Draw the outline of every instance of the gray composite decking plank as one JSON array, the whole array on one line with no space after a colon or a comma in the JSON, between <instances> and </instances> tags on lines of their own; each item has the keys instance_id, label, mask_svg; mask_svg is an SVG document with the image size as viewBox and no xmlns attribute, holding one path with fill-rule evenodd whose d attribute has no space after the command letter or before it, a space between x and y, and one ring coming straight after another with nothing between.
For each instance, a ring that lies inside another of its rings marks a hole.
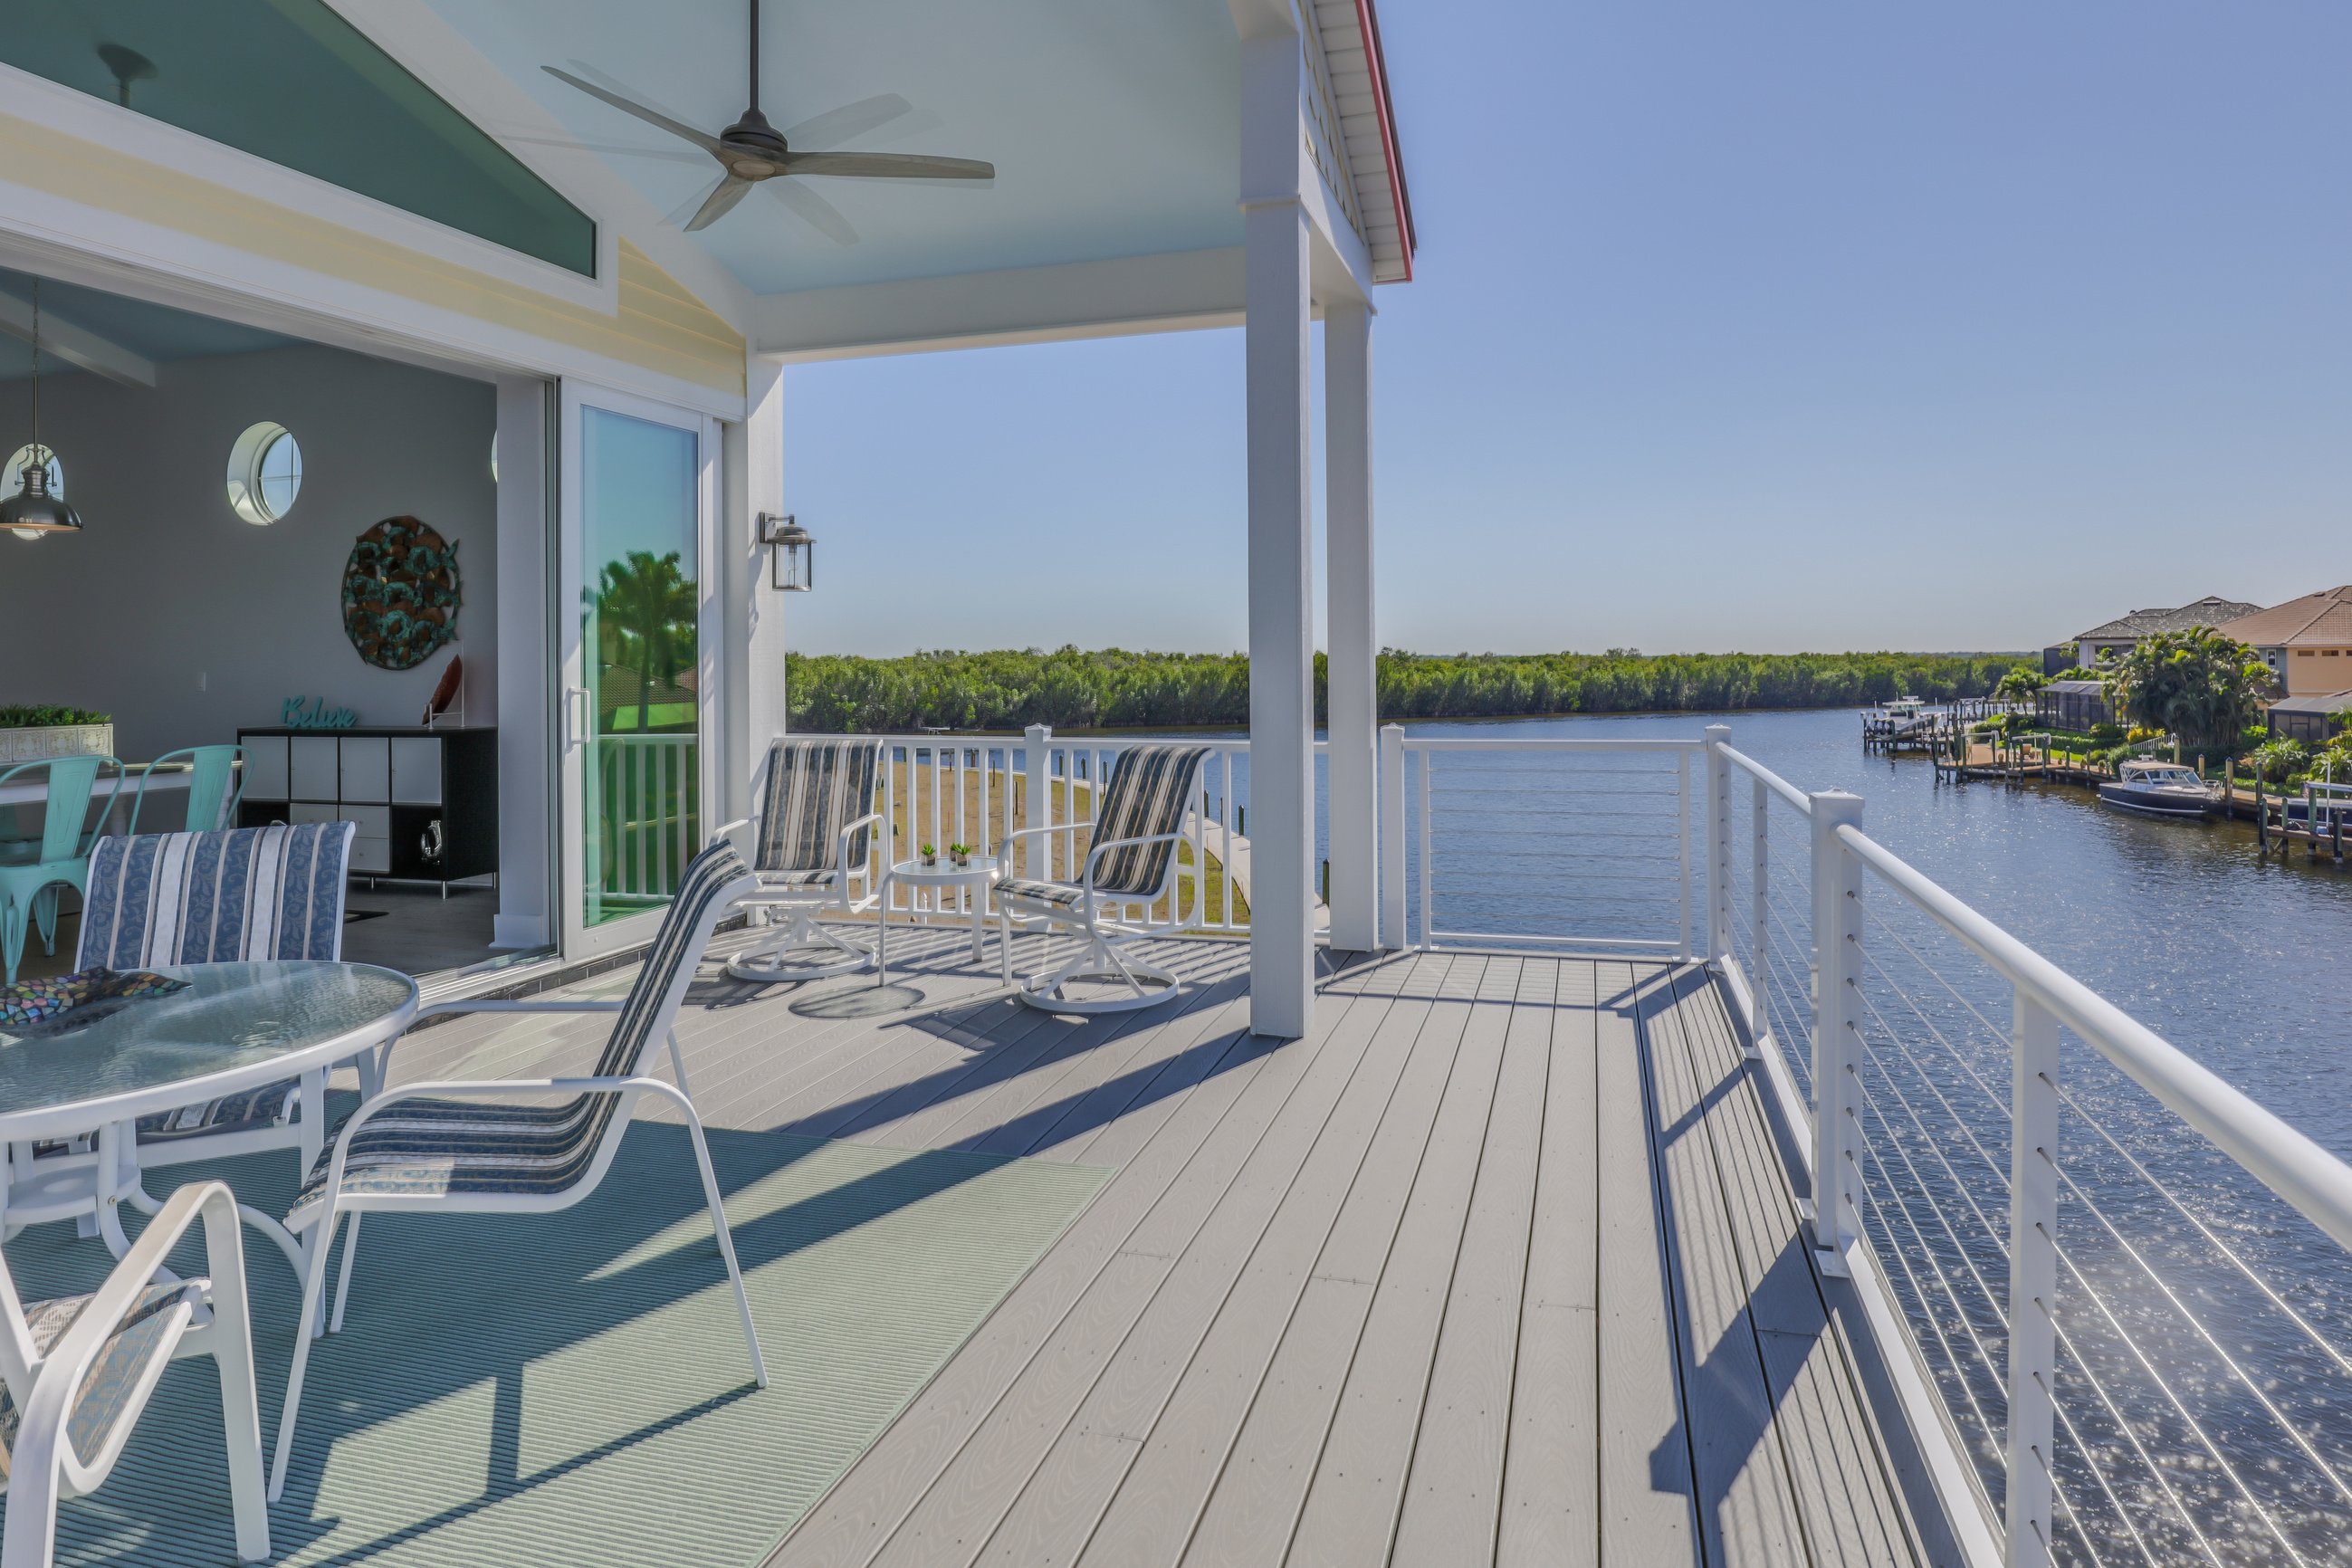
<instances>
[{"instance_id":1,"label":"gray composite decking plank","mask_svg":"<svg viewBox=\"0 0 2352 1568\"><path fill-rule=\"evenodd\" d=\"M1870 1565L1918 1561L1915 1531L1889 1468L1872 1460L1886 1452L1840 1326L1831 1313L1803 1243L1792 1189L1765 1117L1756 1079L1744 1063L1719 984L1694 968L1677 976L1677 1016L1703 1079L1720 1075L1738 1080L1738 1092L1726 1097L1708 1116L1748 1275L1763 1363L1773 1394L1779 1431L1816 1556L1823 1562Z\"/></svg>"},{"instance_id":2,"label":"gray composite decking plank","mask_svg":"<svg viewBox=\"0 0 2352 1568\"><path fill-rule=\"evenodd\" d=\"M1512 1424L1496 1553L1497 1568L1589 1568L1600 1560L1598 1312L1599 1131L1594 964L1564 961L1558 966L1546 1099L1512 1403Z\"/></svg>"},{"instance_id":3,"label":"gray composite decking plank","mask_svg":"<svg viewBox=\"0 0 2352 1568\"><path fill-rule=\"evenodd\" d=\"M1216 1568L1246 1563L1278 1563L1286 1552L1319 1455L1327 1441L1380 1278L1393 1245L1413 1183L1424 1161L1471 1010L1433 1006L1439 971L1397 972L1399 1002L1382 1026L1411 1025L1416 1030L1411 1057L1281 1338L1202 1505L1182 1562Z\"/></svg>"},{"instance_id":4,"label":"gray composite decking plank","mask_svg":"<svg viewBox=\"0 0 2352 1568\"><path fill-rule=\"evenodd\" d=\"M1097 1089L1120 1080L1135 1061L1151 1059L1155 1044L1181 1028L1180 1020L1246 987L1245 963L1229 961L1188 980L1186 991L1171 1004L1149 1011L1096 1017L1074 1028L1064 1022L1018 1077L1007 1079L957 1115L922 1134L930 1146L963 1148L984 1152L1027 1153L1045 1142L1049 1125ZM1093 1108L1098 1116L1118 1100L1115 1089Z\"/></svg>"},{"instance_id":5,"label":"gray composite decking plank","mask_svg":"<svg viewBox=\"0 0 2352 1568\"><path fill-rule=\"evenodd\" d=\"M1522 966L1506 1033L1503 1062L1465 1232L1424 1394L1424 1408L1403 1495L1390 1561L1405 1568L1491 1561L1496 1552L1530 1238L1550 1068L1552 1024L1559 965L1535 963Z\"/></svg>"},{"instance_id":6,"label":"gray composite decking plank","mask_svg":"<svg viewBox=\"0 0 2352 1568\"><path fill-rule=\"evenodd\" d=\"M1813 1560L1774 1422L1774 1404L1749 1310L1748 1287L1706 1124L1711 1107L1675 1016L1673 973L1664 971L1641 986L1639 1009L1660 1142L1661 1207L1675 1264L1677 1336L1683 1368L1685 1418L1690 1436L1700 1526L1710 1561L1732 1568L1810 1563Z\"/></svg>"},{"instance_id":7,"label":"gray composite decking plank","mask_svg":"<svg viewBox=\"0 0 2352 1568\"><path fill-rule=\"evenodd\" d=\"M1300 1083L1174 1261L1154 1294L973 1563L1034 1568L1076 1563L1248 1267L1309 1182L1328 1128L1364 1096L1357 1091L1369 1044L1392 1004L1383 997L1360 997L1326 1038Z\"/></svg>"},{"instance_id":8,"label":"gray composite decking plank","mask_svg":"<svg viewBox=\"0 0 2352 1568\"><path fill-rule=\"evenodd\" d=\"M996 1528L1175 1265L1321 1054L1329 1031L1353 1012L1352 1005L1318 1013L1317 1035L1272 1050L1181 1170L1129 1224L1113 1258L1087 1284L1075 1302L927 1484L927 1491L871 1560L914 1564L967 1562ZM1112 1196L1124 1173L1103 1196Z\"/></svg>"},{"instance_id":9,"label":"gray composite decking plank","mask_svg":"<svg viewBox=\"0 0 2352 1568\"><path fill-rule=\"evenodd\" d=\"M929 1504L947 1469L992 1422L1001 1429L1018 1424L1006 1407L1026 1374L1052 1347L1071 1313L1089 1300L1103 1270L1118 1259L1135 1229L1184 1175L1276 1055L1271 1044L1245 1033L1246 1002L1223 1005L1206 1024L1230 1042L1222 1068L1187 1095L1157 1102L1123 1118L1122 1128L1139 1140L1093 1205L863 1458L811 1511L772 1560L781 1568L866 1563Z\"/></svg>"},{"instance_id":10,"label":"gray composite decking plank","mask_svg":"<svg viewBox=\"0 0 2352 1568\"><path fill-rule=\"evenodd\" d=\"M1596 965L1596 1079L1600 1108L1597 1143L1598 1425L1601 1562L1614 1568L1650 1568L1700 1561L1689 1439L1681 1419L1681 1386L1667 1271L1671 1265L1658 1206L1653 1137L1643 1108L1647 1100L1633 998L1636 965L1606 962Z\"/></svg>"},{"instance_id":11,"label":"gray composite decking plank","mask_svg":"<svg viewBox=\"0 0 2352 1568\"><path fill-rule=\"evenodd\" d=\"M1126 1470L1077 1561L1115 1568L1141 1563L1173 1563L1181 1555L1312 1274L1405 1079L1428 1009L1425 1002L1391 1002L1360 1054L1354 1075L1315 1140L1307 1159Z\"/></svg>"},{"instance_id":12,"label":"gray composite decking plank","mask_svg":"<svg viewBox=\"0 0 2352 1568\"><path fill-rule=\"evenodd\" d=\"M1495 1100L1521 959L1491 957L1473 989L1448 985L1440 1005L1467 1006L1460 1059L1449 1080L1430 1150L1412 1188L1395 1243L1387 1259L1334 1422L1301 1510L1288 1562L1303 1568L1325 1568L1385 1562L1392 1542L1433 1356Z\"/></svg>"}]
</instances>

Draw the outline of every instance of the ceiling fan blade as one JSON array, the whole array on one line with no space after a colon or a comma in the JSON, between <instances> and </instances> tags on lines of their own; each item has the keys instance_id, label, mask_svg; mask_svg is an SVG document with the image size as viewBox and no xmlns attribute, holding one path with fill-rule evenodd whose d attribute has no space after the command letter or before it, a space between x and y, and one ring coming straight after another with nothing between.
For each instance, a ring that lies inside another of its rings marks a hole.
<instances>
[{"instance_id":1,"label":"ceiling fan blade","mask_svg":"<svg viewBox=\"0 0 2352 1568\"><path fill-rule=\"evenodd\" d=\"M694 232L706 228L730 211L751 189L753 183L730 174L723 179L710 193L690 220L684 226L687 232Z\"/></svg>"},{"instance_id":2,"label":"ceiling fan blade","mask_svg":"<svg viewBox=\"0 0 2352 1568\"><path fill-rule=\"evenodd\" d=\"M860 237L843 215L828 201L814 190L789 178L763 182L766 188L796 215L839 245L845 247L856 245Z\"/></svg>"},{"instance_id":3,"label":"ceiling fan blade","mask_svg":"<svg viewBox=\"0 0 2352 1568\"><path fill-rule=\"evenodd\" d=\"M848 142L912 111L912 104L898 94L882 94L845 105L810 118L782 132L788 143L808 142L823 147Z\"/></svg>"},{"instance_id":4,"label":"ceiling fan blade","mask_svg":"<svg viewBox=\"0 0 2352 1568\"><path fill-rule=\"evenodd\" d=\"M696 145L715 155L724 152L724 146L717 138L614 92L551 66L541 68L548 74L608 104Z\"/></svg>"},{"instance_id":5,"label":"ceiling fan blade","mask_svg":"<svg viewBox=\"0 0 2352 1568\"><path fill-rule=\"evenodd\" d=\"M566 137L543 137L513 132L501 133L500 141L608 155L641 157L684 163L708 168L705 153L667 147L650 147L593 142Z\"/></svg>"},{"instance_id":6,"label":"ceiling fan blade","mask_svg":"<svg viewBox=\"0 0 2352 1568\"><path fill-rule=\"evenodd\" d=\"M701 206L731 175L722 174L707 185L699 185L694 194L677 205L665 215L665 221L674 226L682 227L692 215L698 211Z\"/></svg>"},{"instance_id":7,"label":"ceiling fan blade","mask_svg":"<svg viewBox=\"0 0 2352 1568\"><path fill-rule=\"evenodd\" d=\"M789 153L782 161L788 172L796 175L821 174L855 177L989 180L996 175L992 163L978 160L918 154L834 152L804 153Z\"/></svg>"}]
</instances>

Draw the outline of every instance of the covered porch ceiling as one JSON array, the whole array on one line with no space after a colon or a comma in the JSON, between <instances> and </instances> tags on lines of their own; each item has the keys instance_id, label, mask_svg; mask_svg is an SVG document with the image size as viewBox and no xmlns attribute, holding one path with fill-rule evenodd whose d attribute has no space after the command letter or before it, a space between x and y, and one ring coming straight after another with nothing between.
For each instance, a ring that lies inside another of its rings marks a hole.
<instances>
[{"instance_id":1,"label":"covered porch ceiling","mask_svg":"<svg viewBox=\"0 0 2352 1568\"><path fill-rule=\"evenodd\" d=\"M746 0L651 7L619 0L349 0L348 13L392 47L425 29L375 25L420 9L495 70L500 89L466 103L474 120L562 186L625 186L630 237L722 282L755 350L791 359L1239 321L1243 298L1243 44L1265 0L1010 0L981 8L953 0L883 0L851 7L764 0L758 57L760 108L779 131L885 94L909 107L869 130L794 142L797 150L928 153L987 161L996 177L976 182L803 175L784 182L821 195L843 222L814 221L774 186L757 190L705 229L684 231L719 172L710 154L548 73L560 68L711 135L742 115L750 90ZM1334 254L1318 270L1318 293L1348 294L1411 274L1411 232L1369 0L1278 1L1301 41L1301 164L1322 187Z\"/></svg>"}]
</instances>

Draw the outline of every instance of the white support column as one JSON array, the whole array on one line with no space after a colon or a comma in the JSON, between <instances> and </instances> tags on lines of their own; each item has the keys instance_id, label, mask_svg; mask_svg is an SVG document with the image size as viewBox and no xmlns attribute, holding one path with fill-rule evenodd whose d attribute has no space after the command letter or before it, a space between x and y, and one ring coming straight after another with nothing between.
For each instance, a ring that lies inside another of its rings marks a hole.
<instances>
[{"instance_id":1,"label":"white support column","mask_svg":"<svg viewBox=\"0 0 2352 1568\"><path fill-rule=\"evenodd\" d=\"M554 644L550 602L557 554L550 471L556 434L551 419L551 386L538 378L503 377L498 382L497 595L496 721L499 727L499 877L492 947L530 949L556 942L554 867L557 807Z\"/></svg>"},{"instance_id":2,"label":"white support column","mask_svg":"<svg viewBox=\"0 0 2352 1568\"><path fill-rule=\"evenodd\" d=\"M786 731L784 595L772 587L768 547L758 544L758 514L783 510L782 364L753 355L747 362L747 409L745 421L723 426L725 490L721 530L725 603L724 701L721 821L749 816L770 742Z\"/></svg>"},{"instance_id":3,"label":"white support column","mask_svg":"<svg viewBox=\"0 0 2352 1568\"><path fill-rule=\"evenodd\" d=\"M1328 705L1327 774L1329 824L1330 944L1337 951L1371 951L1379 945L1377 699L1370 394L1370 308L1357 300L1327 301L1324 312L1326 425Z\"/></svg>"},{"instance_id":4,"label":"white support column","mask_svg":"<svg viewBox=\"0 0 2352 1568\"><path fill-rule=\"evenodd\" d=\"M1250 658L1252 1029L1256 1034L1293 1039L1308 1032L1313 1005L1313 744L1309 466L1309 226L1303 206L1294 200L1253 205L1246 214L1247 261L1248 627Z\"/></svg>"}]
</instances>

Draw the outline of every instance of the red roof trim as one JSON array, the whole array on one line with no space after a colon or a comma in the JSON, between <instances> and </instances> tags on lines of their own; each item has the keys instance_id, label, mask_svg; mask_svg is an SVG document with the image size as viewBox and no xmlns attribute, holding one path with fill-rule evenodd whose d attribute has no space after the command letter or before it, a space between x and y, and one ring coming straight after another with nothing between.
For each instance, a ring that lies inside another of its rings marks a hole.
<instances>
[{"instance_id":1,"label":"red roof trim","mask_svg":"<svg viewBox=\"0 0 2352 1568\"><path fill-rule=\"evenodd\" d=\"M1360 29L1362 35L1382 142L1388 179L1401 229L1406 281L1412 280L1417 241L1400 156L1381 39L1373 0L1355 0Z\"/></svg>"}]
</instances>

